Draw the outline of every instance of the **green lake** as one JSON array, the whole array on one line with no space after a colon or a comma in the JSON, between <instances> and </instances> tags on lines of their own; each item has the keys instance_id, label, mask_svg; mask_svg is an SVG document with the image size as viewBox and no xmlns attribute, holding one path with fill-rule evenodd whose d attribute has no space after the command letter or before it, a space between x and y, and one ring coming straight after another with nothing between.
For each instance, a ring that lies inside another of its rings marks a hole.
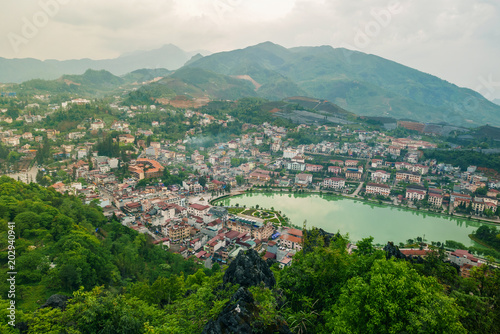
<instances>
[{"instance_id":1,"label":"green lake","mask_svg":"<svg viewBox=\"0 0 500 334\"><path fill-rule=\"evenodd\" d=\"M334 233L338 231L342 234L348 233L351 241L357 241L370 236L374 236L374 243L385 244L388 240L397 243L418 237L423 237L427 241L439 241L454 240L462 243L467 246L479 246L467 236L483 224L465 219L458 219L436 214L420 212L402 208L382 205L331 195L275 193L250 193L220 200L224 205L229 206L239 205L248 207L257 206L268 209L272 207L286 215L294 225L302 226L305 219L308 227L314 226Z\"/></svg>"}]
</instances>

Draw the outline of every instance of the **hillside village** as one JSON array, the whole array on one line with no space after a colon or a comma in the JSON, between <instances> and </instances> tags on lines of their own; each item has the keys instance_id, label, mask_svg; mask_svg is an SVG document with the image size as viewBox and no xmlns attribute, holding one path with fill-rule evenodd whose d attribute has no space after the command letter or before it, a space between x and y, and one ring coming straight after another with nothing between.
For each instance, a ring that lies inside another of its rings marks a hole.
<instances>
[{"instance_id":1,"label":"hillside village","mask_svg":"<svg viewBox=\"0 0 500 334\"><path fill-rule=\"evenodd\" d=\"M101 207L105 216L119 220L123 225L151 236L156 243L185 257L195 257L209 268L216 262L227 263L242 250L255 249L265 257L275 259L283 266L291 265L293 254L302 248L302 232L270 209L222 207L215 200L221 196L259 190L330 193L395 205L447 214L470 216L481 219L498 220L498 204L500 177L493 176L480 166L469 166L466 170L434 159L425 159L425 151L438 148L439 139L423 140L419 132L403 137L392 136L381 130L358 129L345 125L298 124L294 126L279 126L267 121L260 124L242 123L240 135L209 145L201 145L206 130L215 125L225 129L239 120L228 114L220 117L190 109L177 110L163 106L121 106L117 103L107 106L125 116L120 119L94 117L83 119L72 131L38 126L54 113L69 109L74 106L95 108L92 101L78 98L56 105L48 104L47 112L34 116L30 110L40 107L29 103L14 122L31 126L32 131L11 127L13 120L8 114L1 119L4 125L0 135L3 144L20 157L6 172L17 172L17 177L26 182L38 182ZM168 126L167 121L148 117L149 126L134 120L153 113L178 117L186 128L185 134L179 140L165 139L162 135L163 127ZM302 144L293 138L305 133L314 133L323 136L317 143ZM105 156L98 153L114 148L118 150ZM469 254L472 260L462 264L473 265L478 260ZM403 129L409 122L404 122L399 126ZM34 96L45 101L46 96Z\"/></svg>"}]
</instances>

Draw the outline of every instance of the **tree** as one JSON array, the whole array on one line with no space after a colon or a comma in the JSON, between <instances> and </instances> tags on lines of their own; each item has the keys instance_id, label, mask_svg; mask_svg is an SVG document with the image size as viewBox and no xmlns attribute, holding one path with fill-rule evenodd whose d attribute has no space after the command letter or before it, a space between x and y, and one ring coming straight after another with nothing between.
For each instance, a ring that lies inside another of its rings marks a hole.
<instances>
[{"instance_id":1,"label":"tree","mask_svg":"<svg viewBox=\"0 0 500 334\"><path fill-rule=\"evenodd\" d=\"M204 176L200 176L198 179L198 182L204 189L207 183L207 178Z\"/></svg>"},{"instance_id":2,"label":"tree","mask_svg":"<svg viewBox=\"0 0 500 334\"><path fill-rule=\"evenodd\" d=\"M231 187L230 183L226 183L225 186L225 192L230 193L231 191Z\"/></svg>"},{"instance_id":3,"label":"tree","mask_svg":"<svg viewBox=\"0 0 500 334\"><path fill-rule=\"evenodd\" d=\"M19 117L19 109L16 107L10 107L9 109L8 107L6 114L14 120L18 117Z\"/></svg>"},{"instance_id":4,"label":"tree","mask_svg":"<svg viewBox=\"0 0 500 334\"><path fill-rule=\"evenodd\" d=\"M376 260L366 278L358 276L351 278L343 288L340 296L327 317L327 328L331 331L337 333L420 333L424 332L443 333L467 333L458 319L465 314L455 303L454 299L445 295L442 287L435 278L420 275L405 262L399 262L383 259Z\"/></svg>"}]
</instances>

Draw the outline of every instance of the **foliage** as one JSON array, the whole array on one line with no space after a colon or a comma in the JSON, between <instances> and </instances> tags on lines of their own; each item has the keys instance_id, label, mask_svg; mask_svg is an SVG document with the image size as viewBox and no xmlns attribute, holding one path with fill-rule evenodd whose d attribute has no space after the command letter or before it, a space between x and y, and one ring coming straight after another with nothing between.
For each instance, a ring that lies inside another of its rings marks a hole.
<instances>
[{"instance_id":1,"label":"foliage","mask_svg":"<svg viewBox=\"0 0 500 334\"><path fill-rule=\"evenodd\" d=\"M405 262L390 261L383 259L375 261L366 278L360 277L354 277L348 280L341 293L335 305L328 312L329 318L326 325L329 330L336 333L398 333L402 332L413 333L429 332L462 333L467 333L458 318L465 313L455 305L454 299L445 295L442 287L436 279L421 276Z\"/></svg>"},{"instance_id":2,"label":"foliage","mask_svg":"<svg viewBox=\"0 0 500 334\"><path fill-rule=\"evenodd\" d=\"M471 165L484 167L492 169L500 173L500 156L492 154L486 154L471 150L425 150L424 154L426 159L435 159L443 163L451 164L455 166L459 166L462 170L466 170Z\"/></svg>"},{"instance_id":3,"label":"foliage","mask_svg":"<svg viewBox=\"0 0 500 334\"><path fill-rule=\"evenodd\" d=\"M472 234L481 241L494 248L495 250L500 251L500 233L495 226L482 225Z\"/></svg>"}]
</instances>

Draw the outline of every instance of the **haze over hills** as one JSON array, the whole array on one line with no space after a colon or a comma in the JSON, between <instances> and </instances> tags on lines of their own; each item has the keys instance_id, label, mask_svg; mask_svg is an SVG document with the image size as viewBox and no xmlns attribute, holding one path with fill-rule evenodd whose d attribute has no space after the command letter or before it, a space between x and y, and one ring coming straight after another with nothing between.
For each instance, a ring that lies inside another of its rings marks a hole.
<instances>
[{"instance_id":1,"label":"haze over hills","mask_svg":"<svg viewBox=\"0 0 500 334\"><path fill-rule=\"evenodd\" d=\"M169 43L158 49L147 51L139 51L127 54L114 59L94 60L90 59L68 60L61 61L57 60L47 60L43 61L29 58L21 59L12 59L0 58L0 82L9 83L19 83L33 79L42 79L51 80L59 78L63 75L68 74L83 74L87 69L104 70L111 72L115 75L120 76L139 69L146 68L150 69L165 68L171 70L178 69L199 52L187 52Z\"/></svg>"},{"instance_id":2,"label":"haze over hills","mask_svg":"<svg viewBox=\"0 0 500 334\"><path fill-rule=\"evenodd\" d=\"M141 87L134 95L134 99L144 102L181 95L193 98L234 99L250 96L256 96L274 100L281 100L293 96L307 96L312 98L328 100L346 110L363 116L390 117L424 122L443 123L469 127L475 127L487 124L500 126L500 106L488 100L473 90L462 88L433 76L377 56L330 46L285 48L270 42L267 42L241 49L204 56L199 53L188 53L170 44L156 50L135 52L114 59L96 60L41 61L32 59L0 59L0 81L15 81L40 77L62 78L59 84L73 82L82 84L89 89L78 88L79 92L109 91L125 83L143 83L158 77L165 77L160 81ZM109 75L92 73L95 80L77 79L62 74L82 74L89 69L110 71ZM43 81L31 81L27 86L44 86ZM107 83L98 83L96 77L112 80ZM68 87L62 86L63 91L68 91ZM122 77L115 79L116 74Z\"/></svg>"},{"instance_id":3,"label":"haze over hills","mask_svg":"<svg viewBox=\"0 0 500 334\"><path fill-rule=\"evenodd\" d=\"M381 116L410 119L426 122L443 122L471 127L486 124L500 125L500 108L473 90L462 88L433 76L380 57L341 48L336 49L329 46L285 48L270 42L266 42L243 49L213 54L189 63L185 66L202 68L228 75L247 75L263 86L274 84L271 95L267 89L262 95L279 99L294 95L305 95L329 100L348 110L360 115ZM294 92L294 89L303 90L302 94ZM279 77L281 81L275 82L274 77Z\"/></svg>"}]
</instances>

